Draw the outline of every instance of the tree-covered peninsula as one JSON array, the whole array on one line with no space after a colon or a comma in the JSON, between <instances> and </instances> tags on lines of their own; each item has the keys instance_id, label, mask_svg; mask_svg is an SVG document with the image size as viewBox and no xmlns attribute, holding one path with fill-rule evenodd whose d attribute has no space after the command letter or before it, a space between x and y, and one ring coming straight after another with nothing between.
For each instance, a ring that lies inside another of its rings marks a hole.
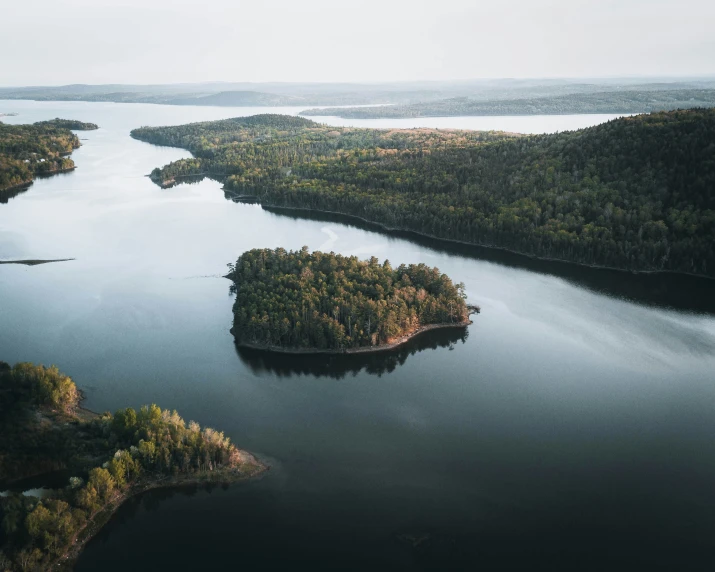
<instances>
[{"instance_id":1,"label":"tree-covered peninsula","mask_svg":"<svg viewBox=\"0 0 715 572\"><path fill-rule=\"evenodd\" d=\"M221 433L193 422L187 424L175 411L163 410L154 405L97 415L79 407L80 394L74 382L55 368L20 363L12 367L0 361L0 483L6 484L21 478L64 468L71 476L64 488L48 491L42 498L6 491L0 495L0 571L47 570L65 566L69 568L83 546L103 525L117 508L132 495L152 488L204 482L232 482L258 473L265 468L251 455L238 449Z\"/></svg>"},{"instance_id":2,"label":"tree-covered peninsula","mask_svg":"<svg viewBox=\"0 0 715 572\"><path fill-rule=\"evenodd\" d=\"M152 179L167 186L190 176L209 176L223 182L228 196L252 196L265 205L337 212L375 222L389 228L411 231L439 238L508 249L532 256L639 271L678 271L715 277L715 109L693 109L621 118L591 128L565 133L531 136L430 129L388 130L327 127L303 118L268 115L178 126L134 129L132 136L147 142L188 148L195 156L152 171Z\"/></svg>"},{"instance_id":3,"label":"tree-covered peninsula","mask_svg":"<svg viewBox=\"0 0 715 572\"><path fill-rule=\"evenodd\" d=\"M75 169L74 161L66 156L81 145L79 139L71 130L88 130L97 129L97 125L71 120L55 119L28 125L9 125L0 122L0 196L4 192L31 184L35 176L43 176Z\"/></svg>"},{"instance_id":4,"label":"tree-covered peninsula","mask_svg":"<svg viewBox=\"0 0 715 572\"><path fill-rule=\"evenodd\" d=\"M238 344L282 351L329 351L338 352L367 351L392 347L425 330L440 327L463 327L469 324L469 315L462 284L455 284L437 269L422 264L401 265L393 270L388 260L381 263L374 257L366 261L331 253L309 252L307 246L298 251L255 249L241 255L228 274L236 294L232 332Z\"/></svg>"}]
</instances>

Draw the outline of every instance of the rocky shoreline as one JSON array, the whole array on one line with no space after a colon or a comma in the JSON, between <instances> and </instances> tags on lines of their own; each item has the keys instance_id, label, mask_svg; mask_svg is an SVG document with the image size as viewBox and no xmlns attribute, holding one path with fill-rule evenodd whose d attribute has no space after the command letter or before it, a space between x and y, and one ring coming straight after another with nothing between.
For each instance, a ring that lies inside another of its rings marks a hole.
<instances>
[{"instance_id":1,"label":"rocky shoreline","mask_svg":"<svg viewBox=\"0 0 715 572\"><path fill-rule=\"evenodd\" d=\"M52 569L71 571L85 546L92 538L98 534L125 502L135 496L151 490L166 488L177 488L189 486L199 486L211 484L231 484L253 478L264 473L270 468L247 451L239 450L242 460L241 467L232 467L202 472L190 475L168 476L164 475L140 479L127 490L119 493L87 520L87 524L75 537L71 548L48 565Z\"/></svg>"},{"instance_id":2,"label":"rocky shoreline","mask_svg":"<svg viewBox=\"0 0 715 572\"><path fill-rule=\"evenodd\" d=\"M404 344L423 333L437 329L456 328L465 328L472 324L472 319L461 322L434 324L429 324L418 328L412 332L406 334L387 344L354 348L332 349L304 348L296 348L276 346L247 342L236 342L236 346L280 353L305 355L326 354L336 355L363 354L392 350ZM476 306L470 306L471 313L479 313L479 308ZM233 333L233 327L230 332Z\"/></svg>"}]
</instances>

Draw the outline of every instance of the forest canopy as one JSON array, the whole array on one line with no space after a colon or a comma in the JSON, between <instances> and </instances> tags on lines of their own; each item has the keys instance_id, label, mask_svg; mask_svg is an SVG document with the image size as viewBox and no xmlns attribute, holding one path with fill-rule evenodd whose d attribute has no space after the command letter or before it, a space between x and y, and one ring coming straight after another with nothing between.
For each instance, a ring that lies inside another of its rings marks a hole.
<instances>
[{"instance_id":1,"label":"forest canopy","mask_svg":"<svg viewBox=\"0 0 715 572\"><path fill-rule=\"evenodd\" d=\"M60 373L56 367L19 363L12 367L0 361L0 475L0 482L6 482L63 468L73 474L65 488L55 490L41 499L16 492L0 495L0 570L46 570L84 542L101 526L101 516L109 514L134 491L143 490L169 478L177 482L217 478L227 480L254 473L263 467L251 456L237 449L223 433L183 420L176 411L163 410L155 405L97 415L79 408L80 393L71 378Z\"/></svg>"},{"instance_id":2,"label":"forest canopy","mask_svg":"<svg viewBox=\"0 0 715 572\"><path fill-rule=\"evenodd\" d=\"M79 138L69 129L82 130L98 129L96 125L72 120L56 119L28 125L10 125L0 122L0 192L30 184L35 177L74 169L75 164L67 155L80 146Z\"/></svg>"},{"instance_id":3,"label":"forest canopy","mask_svg":"<svg viewBox=\"0 0 715 572\"><path fill-rule=\"evenodd\" d=\"M276 348L331 350L346 350L384 345L429 325L467 325L468 311L462 284L453 285L451 279L437 269L421 264L401 265L394 270L387 259L381 264L375 256L365 261L332 253L310 252L305 247L298 251L255 249L244 253L230 269L228 277L233 280L235 293L233 333L238 343Z\"/></svg>"},{"instance_id":4,"label":"forest canopy","mask_svg":"<svg viewBox=\"0 0 715 572\"><path fill-rule=\"evenodd\" d=\"M99 126L93 123L83 122L75 120L56 118L55 119L37 122L33 125L38 126L44 126L55 127L73 130L97 130Z\"/></svg>"},{"instance_id":5,"label":"forest canopy","mask_svg":"<svg viewBox=\"0 0 715 572\"><path fill-rule=\"evenodd\" d=\"M149 142L186 148L195 155L154 170L151 177L160 184L171 185L187 176L209 176L223 182L228 196L252 196L265 205L330 211L355 216L392 228L417 232L434 237L508 249L528 255L638 271L668 270L715 276L715 109L692 109L622 118L583 130L546 135L516 136L510 134L427 129L387 130L328 127L303 118L267 115L169 127L140 128L131 132L134 137Z\"/></svg>"}]
</instances>

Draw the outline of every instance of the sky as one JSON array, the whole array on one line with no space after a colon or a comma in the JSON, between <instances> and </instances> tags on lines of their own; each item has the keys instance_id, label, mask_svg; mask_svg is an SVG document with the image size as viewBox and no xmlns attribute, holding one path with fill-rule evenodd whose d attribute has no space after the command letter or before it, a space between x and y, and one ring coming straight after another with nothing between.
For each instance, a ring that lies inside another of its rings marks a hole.
<instances>
[{"instance_id":1,"label":"sky","mask_svg":"<svg viewBox=\"0 0 715 572\"><path fill-rule=\"evenodd\" d=\"M3 20L0 38L0 86L11 86L83 83L170 83L212 81L361 82L498 78L666 76L715 75L715 1L707 0L365 0L347 2L335 0L6 0L1 11Z\"/></svg>"}]
</instances>

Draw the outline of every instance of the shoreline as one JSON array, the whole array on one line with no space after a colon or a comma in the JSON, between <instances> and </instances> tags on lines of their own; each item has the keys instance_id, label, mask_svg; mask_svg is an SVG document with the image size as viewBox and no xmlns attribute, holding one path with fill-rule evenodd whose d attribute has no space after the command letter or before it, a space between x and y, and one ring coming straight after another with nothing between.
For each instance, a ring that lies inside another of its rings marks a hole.
<instances>
[{"instance_id":1,"label":"shoreline","mask_svg":"<svg viewBox=\"0 0 715 572\"><path fill-rule=\"evenodd\" d=\"M8 187L0 189L0 196L6 192L11 192L15 191L29 188L34 182L34 177L32 180Z\"/></svg>"},{"instance_id":2,"label":"shoreline","mask_svg":"<svg viewBox=\"0 0 715 572\"><path fill-rule=\"evenodd\" d=\"M243 472L241 467L231 467L209 472L204 472L182 476L171 476L151 477L147 479L140 479L124 491L118 494L89 518L84 528L77 533L69 550L48 563L48 568L71 571L85 547L109 522L114 515L129 499L149 491L165 488L176 488L214 484L232 484L248 480L259 476L268 471L270 467L257 459L254 455L239 448L240 453L250 470Z\"/></svg>"},{"instance_id":3,"label":"shoreline","mask_svg":"<svg viewBox=\"0 0 715 572\"><path fill-rule=\"evenodd\" d=\"M77 169L76 165L70 168L61 169L44 173L34 174L32 180L0 189L0 197L2 197L3 193L8 193L20 190L24 190L31 187L37 179L49 178L57 174L68 173ZM64 155L68 156L71 155L71 152Z\"/></svg>"},{"instance_id":4,"label":"shoreline","mask_svg":"<svg viewBox=\"0 0 715 572\"><path fill-rule=\"evenodd\" d=\"M249 451L234 446L238 459L230 466L225 466L210 470L198 470L190 473L169 475L158 473L141 475L123 489L113 491L110 499L93 513L87 516L84 526L73 535L66 550L43 564L43 569L72 570L85 547L107 525L114 515L127 501L136 496L152 490L188 487L201 487L207 485L230 485L255 478L270 470L270 465ZM78 389L80 396L79 404L71 417L80 422L88 422L100 416L100 414L80 405L85 399L84 391ZM67 414L50 409L46 414L51 423L65 425L68 421ZM9 486L26 479L48 474L48 470L44 469L15 477L2 485ZM49 471L65 470L70 467L64 464ZM52 487L55 492L63 489Z\"/></svg>"},{"instance_id":5,"label":"shoreline","mask_svg":"<svg viewBox=\"0 0 715 572\"><path fill-rule=\"evenodd\" d=\"M64 169L60 169L44 173L35 174L35 178L48 178L58 174L67 173L71 172L77 169L76 165L69 168ZM64 156L69 156L73 153L71 151Z\"/></svg>"},{"instance_id":6,"label":"shoreline","mask_svg":"<svg viewBox=\"0 0 715 572\"><path fill-rule=\"evenodd\" d=\"M404 344L423 333L437 329L458 328L466 328L474 322L468 319L462 322L434 324L430 324L422 326L411 332L400 337L394 341L387 344L383 344L376 346L366 346L354 348L334 349L300 348L293 348L248 342L240 342L236 341L236 346L285 354L300 355L348 355L372 353L391 350ZM233 333L233 328L230 329L231 333ZM471 312L478 313L478 310Z\"/></svg>"},{"instance_id":7,"label":"shoreline","mask_svg":"<svg viewBox=\"0 0 715 572\"><path fill-rule=\"evenodd\" d=\"M440 118L447 119L451 118L474 117L527 117L550 116L598 115L611 115L626 116L650 113L654 111L640 111L634 112L612 111L574 111L570 112L560 111L542 111L538 113L511 113L507 112L471 114L439 114L435 115L431 114L425 114L390 116L391 115L379 116L359 116L332 114L321 114L305 113L305 111L312 111L312 108L298 113L298 116L307 118L336 117L342 119L358 119L362 120L391 119L411 119ZM322 112L331 108L317 108ZM335 107L331 110L339 110L344 108L339 107ZM519 133L521 135L528 136L532 134ZM386 104L389 105L401 105L399 104ZM316 118L312 120L319 122Z\"/></svg>"},{"instance_id":8,"label":"shoreline","mask_svg":"<svg viewBox=\"0 0 715 572\"><path fill-rule=\"evenodd\" d=\"M5 264L19 264L28 266L32 266L55 262L70 261L77 260L74 258L68 258L66 259L34 259L12 260L0 260L0 265Z\"/></svg>"},{"instance_id":9,"label":"shoreline","mask_svg":"<svg viewBox=\"0 0 715 572\"><path fill-rule=\"evenodd\" d=\"M412 230L390 227L383 223L372 221L356 215L326 210L265 204L256 197L256 203L269 212L273 210L300 211L311 213L325 214L346 217L376 227L382 232L392 235L402 233L441 242L447 245L454 244L472 247L476 247L506 252L532 260L560 263L598 270L606 270L634 274L650 274L690 276L697 278L715 281L715 277L689 272L669 270L635 270L616 267L579 262L556 258L546 257L529 254L505 247L465 241L454 239L443 238ZM240 196L235 196L238 201L248 203L249 199L242 201ZM232 194L230 190L223 188L224 193Z\"/></svg>"}]
</instances>

